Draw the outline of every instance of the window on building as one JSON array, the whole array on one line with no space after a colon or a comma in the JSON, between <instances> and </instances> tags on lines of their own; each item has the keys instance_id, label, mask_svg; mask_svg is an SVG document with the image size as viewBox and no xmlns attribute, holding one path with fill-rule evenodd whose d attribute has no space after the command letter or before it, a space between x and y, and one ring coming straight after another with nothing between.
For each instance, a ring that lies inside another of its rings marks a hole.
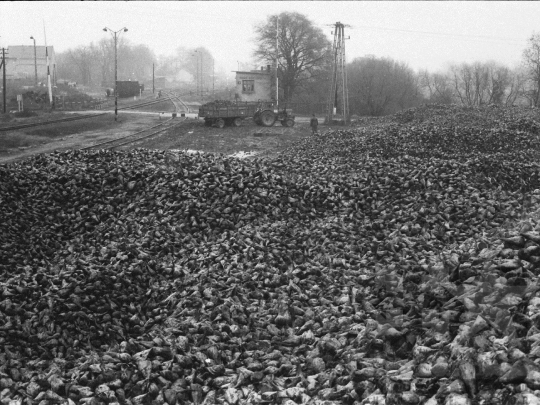
<instances>
[{"instance_id":1,"label":"window on building","mask_svg":"<svg viewBox=\"0 0 540 405\"><path fill-rule=\"evenodd\" d=\"M254 80L243 80L242 83L242 92L245 93L249 93L254 92Z\"/></svg>"}]
</instances>

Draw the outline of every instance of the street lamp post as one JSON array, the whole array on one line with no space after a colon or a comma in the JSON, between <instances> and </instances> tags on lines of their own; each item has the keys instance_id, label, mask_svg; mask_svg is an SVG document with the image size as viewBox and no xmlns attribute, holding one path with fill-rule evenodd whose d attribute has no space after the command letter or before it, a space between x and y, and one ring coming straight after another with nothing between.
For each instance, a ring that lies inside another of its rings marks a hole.
<instances>
[{"instance_id":1,"label":"street lamp post","mask_svg":"<svg viewBox=\"0 0 540 405\"><path fill-rule=\"evenodd\" d=\"M204 103L204 78L203 61L203 57L202 53L200 53L201 57L201 95L203 103Z\"/></svg>"},{"instance_id":2,"label":"street lamp post","mask_svg":"<svg viewBox=\"0 0 540 405\"><path fill-rule=\"evenodd\" d=\"M117 81L117 38L119 33L128 31L129 30L125 27L117 31L114 31L106 27L102 30L106 32L108 31L113 35L115 44L115 121L117 121L118 111L118 100Z\"/></svg>"},{"instance_id":3,"label":"street lamp post","mask_svg":"<svg viewBox=\"0 0 540 405\"><path fill-rule=\"evenodd\" d=\"M197 95L199 92L199 62L198 53L193 53L192 56L196 56L196 93ZM196 50L195 52L197 52Z\"/></svg>"},{"instance_id":4,"label":"street lamp post","mask_svg":"<svg viewBox=\"0 0 540 405\"><path fill-rule=\"evenodd\" d=\"M200 89L201 93L200 94L204 102L204 82L203 77L204 79L203 68L203 57L202 52L200 52L197 50L194 51L200 56L201 71L200 76Z\"/></svg>"},{"instance_id":5,"label":"street lamp post","mask_svg":"<svg viewBox=\"0 0 540 405\"><path fill-rule=\"evenodd\" d=\"M32 36L31 35L30 39L33 39L34 43L34 51L35 69L35 85L37 88L38 83L37 70L37 56L36 45L36 41L34 37Z\"/></svg>"}]
</instances>

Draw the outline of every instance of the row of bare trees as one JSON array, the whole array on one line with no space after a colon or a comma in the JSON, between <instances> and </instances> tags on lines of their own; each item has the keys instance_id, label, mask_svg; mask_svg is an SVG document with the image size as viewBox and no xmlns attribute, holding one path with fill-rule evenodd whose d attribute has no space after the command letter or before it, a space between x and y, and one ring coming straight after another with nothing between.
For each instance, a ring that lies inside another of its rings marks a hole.
<instances>
[{"instance_id":1,"label":"row of bare trees","mask_svg":"<svg viewBox=\"0 0 540 405\"><path fill-rule=\"evenodd\" d=\"M153 72L156 77L165 76L170 80L181 82L191 82L193 90L198 89L208 92L212 90L215 81L224 84L224 79L219 80L224 74L220 71L216 76L214 58L208 50L203 47L192 48L178 47L174 55L161 56L157 57L147 45L133 45L121 35L117 41L118 80L131 80L146 81L151 80ZM112 87L114 83L115 55L114 38L104 38L96 44L83 45L57 54L58 78L73 80L88 86Z\"/></svg>"},{"instance_id":2,"label":"row of bare trees","mask_svg":"<svg viewBox=\"0 0 540 405\"><path fill-rule=\"evenodd\" d=\"M73 80L88 86L113 86L115 70L115 46L113 38L104 38L96 44L82 45L56 55L58 77ZM152 66L157 58L147 45L131 45L128 40L120 36L117 41L118 80L143 80L152 76Z\"/></svg>"},{"instance_id":3,"label":"row of bare trees","mask_svg":"<svg viewBox=\"0 0 540 405\"><path fill-rule=\"evenodd\" d=\"M540 106L540 34L533 34L524 52L522 65L514 69L495 62L453 64L445 71L433 73L426 71L415 72L403 62L370 55L352 60L347 66L350 114L378 116L388 114L425 103L456 103L469 106L477 106L490 104L507 105L518 104ZM318 111L324 110L332 67L332 46L323 31L304 15L292 12L284 12L279 14L268 16L266 20L255 27L255 46L253 54L255 61L274 66L277 61L280 89L280 102L319 106ZM118 80L147 80L151 78L154 63L156 76L174 77L181 82L190 82L193 88L208 91L218 81L216 88L225 84L225 75L216 72L213 56L207 49L179 47L175 55L156 58L155 54L145 45L131 45L124 36L120 36L118 43ZM85 85L112 86L114 81L114 38L104 38L96 44L81 46L56 55L58 77L77 81Z\"/></svg>"},{"instance_id":4,"label":"row of bare trees","mask_svg":"<svg viewBox=\"0 0 540 405\"><path fill-rule=\"evenodd\" d=\"M494 104L507 106L516 105L540 106L540 34L534 34L529 40L527 47L524 51L522 65L512 69L497 62L482 62L453 64L445 71L433 73L426 71L415 72L404 63L388 58L369 56L354 59L347 66L350 112L354 114L380 116L425 103L459 104L470 106ZM274 65L277 56L280 85L280 100L286 103L304 104L315 110L321 111L326 103L331 68L332 48L321 29L317 27L303 14L286 12L267 17L266 21L255 27L256 45L254 56L257 60ZM279 25L278 40L276 43L276 29Z\"/></svg>"},{"instance_id":5,"label":"row of bare trees","mask_svg":"<svg viewBox=\"0 0 540 405\"><path fill-rule=\"evenodd\" d=\"M503 65L493 62L482 63L478 62L470 64L465 63L458 65L451 65L446 73L430 73L422 70L419 74L419 84L424 93L425 98L428 102L445 104L456 103L468 106L476 106L492 104L509 106L528 101L527 88L527 76L523 68L510 69Z\"/></svg>"},{"instance_id":6,"label":"row of bare trees","mask_svg":"<svg viewBox=\"0 0 540 405\"><path fill-rule=\"evenodd\" d=\"M496 62L452 64L446 71L433 73L426 70L415 72L404 63L388 58L376 57L372 55L355 59L347 65L350 110L352 114L378 116L389 114L425 103L448 104L459 104L469 106L477 106L493 104L507 106L518 105L539 106L539 93L536 89L540 88L540 51L537 65L539 81L535 82L534 76L525 65L512 69ZM319 78L327 79L319 81L317 89L310 87L299 87L299 91L293 96L292 101L301 102L310 99L317 98L318 105L326 103L329 73L319 73Z\"/></svg>"}]
</instances>

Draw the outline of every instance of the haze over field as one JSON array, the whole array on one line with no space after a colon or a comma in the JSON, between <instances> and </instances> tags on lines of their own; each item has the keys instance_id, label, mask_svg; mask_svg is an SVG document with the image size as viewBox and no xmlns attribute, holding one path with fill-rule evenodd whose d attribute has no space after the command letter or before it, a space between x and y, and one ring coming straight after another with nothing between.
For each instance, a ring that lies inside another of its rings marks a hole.
<instances>
[{"instance_id":1,"label":"haze over field","mask_svg":"<svg viewBox=\"0 0 540 405\"><path fill-rule=\"evenodd\" d=\"M216 59L216 71L229 72L236 70L240 63L250 63L254 44L254 26L266 20L267 16L285 11L295 11L306 15L332 39L330 25L338 21L353 26L345 32L352 38L347 42L347 57L348 61L367 55L392 58L406 63L415 70L426 69L432 71L445 69L449 63L456 63L494 60L511 67L519 63L528 39L538 27L537 17L540 13L540 4L536 2L334 2L323 1L303 2L294 1L274 2L228 1L224 2L1 2L0 7L3 23L0 27L0 46L33 45L30 36L34 35L39 46L45 43L43 25L45 21L48 44L55 47L56 52L64 52L71 48L97 42L110 35L101 30L106 26L116 31L125 26L130 30L124 35L132 44L146 44L158 55L173 55L178 47L206 47Z\"/></svg>"}]
</instances>

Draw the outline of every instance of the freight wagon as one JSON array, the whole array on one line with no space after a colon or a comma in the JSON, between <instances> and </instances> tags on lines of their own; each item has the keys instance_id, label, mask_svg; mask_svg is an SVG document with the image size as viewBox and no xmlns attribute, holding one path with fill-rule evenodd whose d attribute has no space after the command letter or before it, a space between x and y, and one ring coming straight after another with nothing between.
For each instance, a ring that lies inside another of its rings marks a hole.
<instances>
[{"instance_id":1,"label":"freight wagon","mask_svg":"<svg viewBox=\"0 0 540 405\"><path fill-rule=\"evenodd\" d=\"M117 85L118 97L123 98L139 96L144 89L144 84L140 84L138 81L117 81Z\"/></svg>"}]
</instances>

